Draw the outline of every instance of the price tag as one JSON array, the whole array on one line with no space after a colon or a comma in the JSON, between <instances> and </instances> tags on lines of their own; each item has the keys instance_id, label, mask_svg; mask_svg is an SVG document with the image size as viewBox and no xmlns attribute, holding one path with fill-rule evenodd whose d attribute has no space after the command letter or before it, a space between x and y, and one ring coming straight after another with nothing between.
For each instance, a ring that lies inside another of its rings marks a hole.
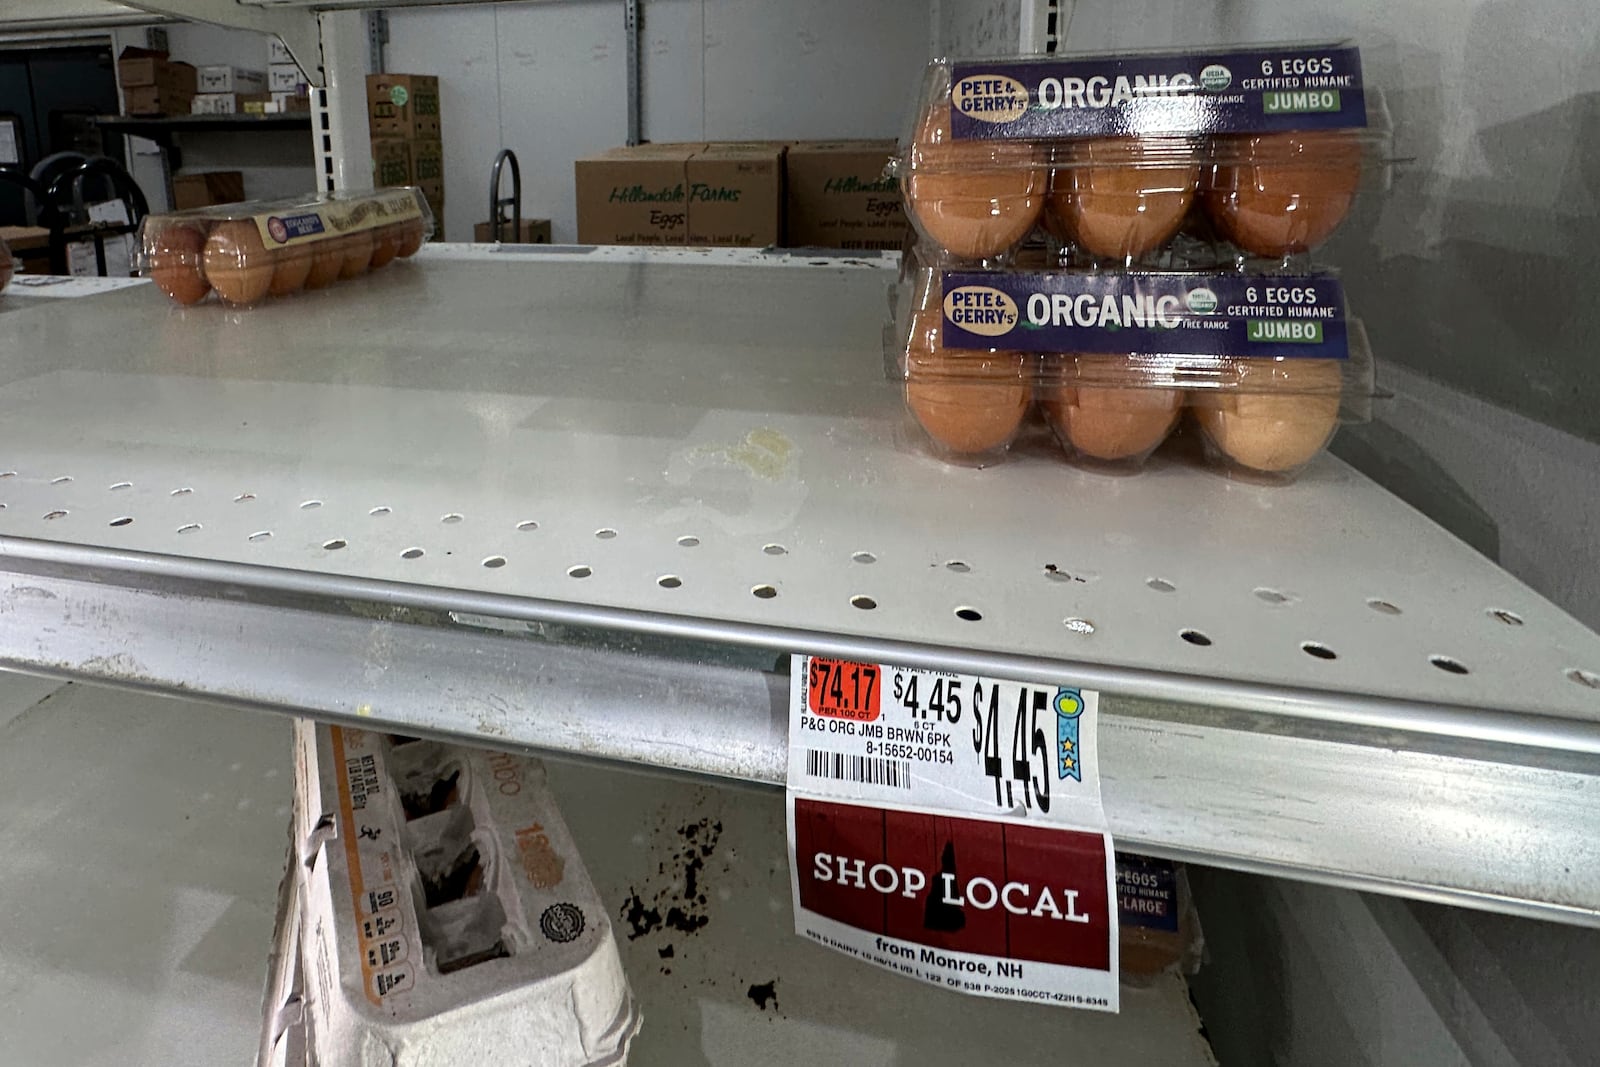
<instances>
[{"instance_id":1,"label":"price tag","mask_svg":"<svg viewBox=\"0 0 1600 1067\"><path fill-rule=\"evenodd\" d=\"M1118 1006L1115 861L1101 806L1096 746L1097 693L1068 685L1032 683L799 655L793 657L787 810L797 932L829 947L918 979L975 994L1116 1011Z\"/></svg>"}]
</instances>

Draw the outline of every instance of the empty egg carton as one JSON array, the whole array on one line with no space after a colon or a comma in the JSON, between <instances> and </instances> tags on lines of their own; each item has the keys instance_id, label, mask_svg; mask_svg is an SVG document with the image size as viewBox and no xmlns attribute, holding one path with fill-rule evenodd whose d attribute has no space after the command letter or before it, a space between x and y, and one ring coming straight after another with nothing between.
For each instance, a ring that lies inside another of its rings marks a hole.
<instances>
[{"instance_id":1,"label":"empty egg carton","mask_svg":"<svg viewBox=\"0 0 1600 1067\"><path fill-rule=\"evenodd\" d=\"M535 759L302 721L296 723L299 981L276 979L270 987L263 1055L303 1040L308 1064L397 1067L467 1063L549 1065L553 1067L623 1064L641 1019L621 965L607 909L596 893L545 782L544 765Z\"/></svg>"}]
</instances>

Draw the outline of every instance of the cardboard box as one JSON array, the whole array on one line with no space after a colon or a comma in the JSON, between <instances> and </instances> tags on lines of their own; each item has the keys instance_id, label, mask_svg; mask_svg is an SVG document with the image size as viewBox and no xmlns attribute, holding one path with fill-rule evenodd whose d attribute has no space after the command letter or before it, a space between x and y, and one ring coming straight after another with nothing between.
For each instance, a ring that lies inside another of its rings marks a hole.
<instances>
[{"instance_id":1,"label":"cardboard box","mask_svg":"<svg viewBox=\"0 0 1600 1067\"><path fill-rule=\"evenodd\" d=\"M407 186L413 184L412 180L410 143L399 139L381 139L371 141L374 182L377 187Z\"/></svg>"},{"instance_id":2,"label":"cardboard box","mask_svg":"<svg viewBox=\"0 0 1600 1067\"><path fill-rule=\"evenodd\" d=\"M311 102L309 94L305 92L274 92L270 94L273 110L278 113L310 112Z\"/></svg>"},{"instance_id":3,"label":"cardboard box","mask_svg":"<svg viewBox=\"0 0 1600 1067\"><path fill-rule=\"evenodd\" d=\"M782 212L782 145L732 142L728 144L655 144L619 149L576 162L578 241L597 244L699 244L762 247L779 241Z\"/></svg>"},{"instance_id":4,"label":"cardboard box","mask_svg":"<svg viewBox=\"0 0 1600 1067\"><path fill-rule=\"evenodd\" d=\"M689 160L687 169L689 210L687 243L694 245L761 247L780 244L782 237L784 191L784 148L780 145L762 142L709 144Z\"/></svg>"},{"instance_id":5,"label":"cardboard box","mask_svg":"<svg viewBox=\"0 0 1600 1067\"><path fill-rule=\"evenodd\" d=\"M552 239L551 220L522 218L521 229L513 236L511 232L513 227L509 221L503 225L502 230L508 237L507 243L532 244L549 244ZM487 222L481 222L474 225L474 243L486 243L492 241L491 224Z\"/></svg>"},{"instance_id":6,"label":"cardboard box","mask_svg":"<svg viewBox=\"0 0 1600 1067\"><path fill-rule=\"evenodd\" d=\"M291 62L286 64L273 64L268 71L268 91L275 93L281 92L298 93L307 82L299 67Z\"/></svg>"},{"instance_id":7,"label":"cardboard box","mask_svg":"<svg viewBox=\"0 0 1600 1067\"><path fill-rule=\"evenodd\" d=\"M909 231L897 182L882 173L896 146L892 140L868 141L800 142L790 144L786 159L786 245L819 248L900 250Z\"/></svg>"},{"instance_id":8,"label":"cardboard box","mask_svg":"<svg viewBox=\"0 0 1600 1067\"><path fill-rule=\"evenodd\" d=\"M236 171L214 171L173 176L172 182L175 210L186 210L192 208L235 203L245 200L242 172Z\"/></svg>"},{"instance_id":9,"label":"cardboard box","mask_svg":"<svg viewBox=\"0 0 1600 1067\"><path fill-rule=\"evenodd\" d=\"M192 97L191 114L250 114L250 104L263 105L270 102L270 95L266 93L245 94L241 93L202 93ZM256 113L262 113L262 109L257 108Z\"/></svg>"},{"instance_id":10,"label":"cardboard box","mask_svg":"<svg viewBox=\"0 0 1600 1067\"><path fill-rule=\"evenodd\" d=\"M247 94L267 91L267 79L264 72L225 65L210 65L198 67L198 91L203 94L232 93Z\"/></svg>"},{"instance_id":11,"label":"cardboard box","mask_svg":"<svg viewBox=\"0 0 1600 1067\"><path fill-rule=\"evenodd\" d=\"M438 140L441 136L441 118L438 78L430 75L376 74L367 77L370 134L374 137L397 137L414 140Z\"/></svg>"},{"instance_id":12,"label":"cardboard box","mask_svg":"<svg viewBox=\"0 0 1600 1067\"><path fill-rule=\"evenodd\" d=\"M268 35L268 64L294 63L295 59L281 39L274 35Z\"/></svg>"},{"instance_id":13,"label":"cardboard box","mask_svg":"<svg viewBox=\"0 0 1600 1067\"><path fill-rule=\"evenodd\" d=\"M407 141L410 155L410 175L408 183L421 188L425 197L431 201L436 200L442 203L445 196L442 143L436 140Z\"/></svg>"},{"instance_id":14,"label":"cardboard box","mask_svg":"<svg viewBox=\"0 0 1600 1067\"><path fill-rule=\"evenodd\" d=\"M118 62L118 82L124 89L154 87L166 90L173 98L184 95L193 96L197 90L197 69L190 64L171 61L165 52L129 47L121 52Z\"/></svg>"},{"instance_id":15,"label":"cardboard box","mask_svg":"<svg viewBox=\"0 0 1600 1067\"><path fill-rule=\"evenodd\" d=\"M194 96L190 93L176 93L168 88L155 85L144 85L126 88L123 91L125 114L132 116L186 115L190 113Z\"/></svg>"}]
</instances>

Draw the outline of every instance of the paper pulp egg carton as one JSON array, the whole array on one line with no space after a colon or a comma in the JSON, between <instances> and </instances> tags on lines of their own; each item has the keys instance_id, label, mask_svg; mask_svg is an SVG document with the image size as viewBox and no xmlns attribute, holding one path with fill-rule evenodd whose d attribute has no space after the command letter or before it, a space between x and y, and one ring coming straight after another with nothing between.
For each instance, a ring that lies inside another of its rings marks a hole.
<instances>
[{"instance_id":1,"label":"paper pulp egg carton","mask_svg":"<svg viewBox=\"0 0 1600 1067\"><path fill-rule=\"evenodd\" d=\"M465 1064L505 1067L557 1067L622 1064L642 1020L621 965L609 915L587 874L536 759L366 731L301 722L296 722L296 802L300 991L308 1063L325 1067L424 1067ZM280 1004L268 1004L268 1027L280 1030L286 1057L294 1035L294 982L278 982Z\"/></svg>"}]
</instances>

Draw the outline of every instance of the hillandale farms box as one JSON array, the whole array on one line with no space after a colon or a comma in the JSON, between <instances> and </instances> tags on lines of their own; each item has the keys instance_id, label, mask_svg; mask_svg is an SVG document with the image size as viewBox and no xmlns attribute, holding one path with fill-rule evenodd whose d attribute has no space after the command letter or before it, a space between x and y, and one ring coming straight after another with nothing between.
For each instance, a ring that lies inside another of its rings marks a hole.
<instances>
[{"instance_id":1,"label":"hillandale farms box","mask_svg":"<svg viewBox=\"0 0 1600 1067\"><path fill-rule=\"evenodd\" d=\"M576 162L578 241L590 244L675 244L762 247L779 243L782 223L783 146L764 143L721 143L713 144L651 144L617 149Z\"/></svg>"},{"instance_id":2,"label":"hillandale farms box","mask_svg":"<svg viewBox=\"0 0 1600 1067\"><path fill-rule=\"evenodd\" d=\"M787 154L786 244L792 247L819 247L845 249L901 249L909 231L897 182L883 172L896 147L894 140L849 140L843 141L790 143Z\"/></svg>"}]
</instances>

